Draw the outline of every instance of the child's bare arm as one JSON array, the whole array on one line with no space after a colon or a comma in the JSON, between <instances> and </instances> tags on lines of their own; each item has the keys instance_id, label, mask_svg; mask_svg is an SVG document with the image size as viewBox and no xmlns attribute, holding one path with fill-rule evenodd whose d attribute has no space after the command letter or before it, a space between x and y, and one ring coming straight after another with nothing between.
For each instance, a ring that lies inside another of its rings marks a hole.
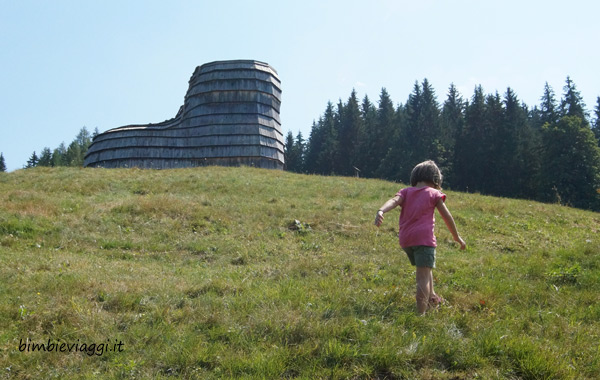
<instances>
[{"instance_id":1,"label":"child's bare arm","mask_svg":"<svg viewBox=\"0 0 600 380\"><path fill-rule=\"evenodd\" d=\"M441 198L436 205L438 211L442 217L448 229L451 233L455 241L458 242L463 250L466 248L466 244L463 240L458 233L455 222L450 212Z\"/></svg>"},{"instance_id":2,"label":"child's bare arm","mask_svg":"<svg viewBox=\"0 0 600 380\"><path fill-rule=\"evenodd\" d=\"M392 198L385 202L383 206L377 211L377 215L375 221L375 225L379 227L382 223L384 218L383 214L393 209L398 206L402 205L403 198L399 195Z\"/></svg>"}]
</instances>

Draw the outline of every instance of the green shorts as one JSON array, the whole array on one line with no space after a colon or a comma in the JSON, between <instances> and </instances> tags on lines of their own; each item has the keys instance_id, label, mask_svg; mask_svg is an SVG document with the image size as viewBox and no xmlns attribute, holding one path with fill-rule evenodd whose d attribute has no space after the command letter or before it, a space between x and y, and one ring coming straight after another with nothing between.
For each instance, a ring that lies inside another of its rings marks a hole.
<instances>
[{"instance_id":1,"label":"green shorts","mask_svg":"<svg viewBox=\"0 0 600 380\"><path fill-rule=\"evenodd\" d=\"M427 246L414 246L410 247L402 248L406 253L410 261L413 266L435 268L435 247Z\"/></svg>"}]
</instances>

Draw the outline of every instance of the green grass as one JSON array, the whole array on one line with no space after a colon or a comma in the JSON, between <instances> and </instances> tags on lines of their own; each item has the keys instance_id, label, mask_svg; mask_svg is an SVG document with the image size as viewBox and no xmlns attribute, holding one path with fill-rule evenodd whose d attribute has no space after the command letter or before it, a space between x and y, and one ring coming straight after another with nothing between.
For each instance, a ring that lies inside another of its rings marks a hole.
<instances>
[{"instance_id":1,"label":"green grass","mask_svg":"<svg viewBox=\"0 0 600 380\"><path fill-rule=\"evenodd\" d=\"M447 191L447 203L469 248L460 252L440 220L438 224L438 262L434 271L436 291L449 302L423 317L416 315L414 271L397 244L397 210L390 213L380 230L372 225L376 209L402 186L390 182L350 178L310 176L258 169L209 167L175 170L32 169L0 174L0 378L30 379L45 378L195 378L516 379L594 379L600 372L600 281L600 214L560 206ZM27 340L36 343L122 344L122 352L22 352L18 345Z\"/></svg>"}]
</instances>

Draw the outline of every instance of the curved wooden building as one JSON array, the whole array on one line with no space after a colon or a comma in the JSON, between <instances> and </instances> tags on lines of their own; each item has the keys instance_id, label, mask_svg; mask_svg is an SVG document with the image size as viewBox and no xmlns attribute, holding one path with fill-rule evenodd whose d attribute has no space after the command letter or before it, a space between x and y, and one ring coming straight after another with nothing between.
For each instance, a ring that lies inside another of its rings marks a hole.
<instances>
[{"instance_id":1,"label":"curved wooden building","mask_svg":"<svg viewBox=\"0 0 600 380\"><path fill-rule=\"evenodd\" d=\"M112 168L116 167L175 168L211 165L238 166L243 165L270 168L283 169L284 159L283 147L284 143L279 114L281 99L281 85L276 71L266 63L250 60L215 61L197 67L190 80L184 103L174 118L157 124L131 125L111 129L95 137L85 157L84 166Z\"/></svg>"}]
</instances>

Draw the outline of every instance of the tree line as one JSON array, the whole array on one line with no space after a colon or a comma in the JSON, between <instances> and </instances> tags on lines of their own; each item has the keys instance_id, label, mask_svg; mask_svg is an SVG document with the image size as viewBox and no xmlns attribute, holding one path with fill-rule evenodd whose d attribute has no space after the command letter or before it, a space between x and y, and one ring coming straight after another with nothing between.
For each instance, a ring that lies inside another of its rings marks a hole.
<instances>
[{"instance_id":1,"label":"tree line","mask_svg":"<svg viewBox=\"0 0 600 380\"><path fill-rule=\"evenodd\" d=\"M43 148L39 155L34 151L23 168L32 168L37 166L54 167L63 166L82 167L85 155L94 137L99 134L98 128L95 129L92 135L84 125L80 130L72 142L67 147L63 141L57 148L52 150L47 147Z\"/></svg>"},{"instance_id":2,"label":"tree line","mask_svg":"<svg viewBox=\"0 0 600 380\"><path fill-rule=\"evenodd\" d=\"M600 96L591 117L574 82L568 76L561 97L558 101L554 91L546 82L540 104L530 109L509 86L502 96L498 93L485 94L481 85L476 86L470 99L464 99L453 84L449 87L446 99L440 105L433 88L427 79L416 83L406 102L395 106L385 87L381 91L377 106L366 96L360 102L354 89L346 102L328 103L322 116L313 123L308 141L300 132L294 137L291 131L286 136L285 153L286 169L294 172L327 175L360 176L407 183L414 165L430 158L439 165L444 175L444 186L454 190L559 203L575 207L600 211Z\"/></svg>"}]
</instances>

